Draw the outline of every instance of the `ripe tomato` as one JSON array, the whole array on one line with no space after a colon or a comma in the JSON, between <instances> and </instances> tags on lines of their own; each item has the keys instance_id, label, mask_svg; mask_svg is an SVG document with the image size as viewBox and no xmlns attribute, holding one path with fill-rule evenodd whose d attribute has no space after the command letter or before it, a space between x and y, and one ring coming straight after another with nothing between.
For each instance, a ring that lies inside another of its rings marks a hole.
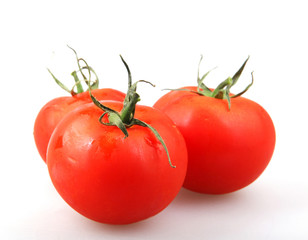
<instances>
[{"instance_id":1,"label":"ripe tomato","mask_svg":"<svg viewBox=\"0 0 308 240\"><path fill-rule=\"evenodd\" d=\"M34 128L34 137L37 148L40 155L46 163L46 155L48 143L52 133L57 125L60 121L66 114L74 109L79 106L83 104L92 102L88 91L71 96L69 96L56 98L48 102L40 111L35 121ZM92 90L93 94L97 99L102 100L112 100L123 101L125 97L125 94L119 91L112 89L104 88L106 89L98 89Z\"/></svg>"},{"instance_id":2,"label":"ripe tomato","mask_svg":"<svg viewBox=\"0 0 308 240\"><path fill-rule=\"evenodd\" d=\"M98 77L93 68L89 66L83 58L79 58L76 51L72 48L68 46L74 53L76 57L78 67L78 71L73 71L71 74L75 81L75 85L71 90L68 88L53 75L50 70L48 70L55 81L59 86L72 95L68 97L59 97L52 100L47 103L40 111L35 121L34 128L34 137L37 148L40 155L46 163L46 154L49 140L55 128L65 115L77 107L84 104L92 102L92 100L88 91L91 88L94 95L98 100L108 100L123 101L125 98L125 94L119 91L112 89L108 88L98 89L99 82ZM82 85L83 82L87 84L88 90L85 92ZM81 74L83 81L80 81L77 73ZM93 75L97 78L93 81L91 79L91 75ZM77 92L73 91L75 86L77 88ZM82 67L80 63L84 63L86 65ZM84 72L85 70L88 76L87 78Z\"/></svg>"},{"instance_id":3,"label":"ripe tomato","mask_svg":"<svg viewBox=\"0 0 308 240\"><path fill-rule=\"evenodd\" d=\"M160 135L168 149L170 158L176 168L170 167L165 149L157 138L149 128L137 125L127 127L128 137L124 138L123 132L117 126L107 126L100 123L98 119L102 114L102 110L93 104L86 104L68 113L58 125L50 140L47 155L47 164L50 176L56 189L65 201L75 210L86 217L99 222L111 224L126 224L136 222L152 216L163 210L175 197L182 186L185 177L187 165L187 152L184 139L172 121L164 114L157 110L150 107L137 105L134 111L137 118L155 128ZM103 101L104 105L117 111L122 110L123 104L119 102Z\"/></svg>"},{"instance_id":4,"label":"ripe tomato","mask_svg":"<svg viewBox=\"0 0 308 240\"><path fill-rule=\"evenodd\" d=\"M228 99L230 108L228 108L227 96L220 99L202 94L206 91L210 96L214 91L206 87L198 77L198 87L187 87L170 92L161 97L153 106L169 116L174 122L184 137L186 142L188 154L188 167L184 187L196 192L214 194L220 194L232 192L242 188L248 185L258 178L268 164L273 154L275 143L275 131L273 123L268 113L258 104L250 100L240 96ZM230 77L219 87L232 86L232 80ZM245 65L232 78L236 81ZM217 89L222 92L221 96L225 93L223 89ZM198 88L203 87L202 91L198 93Z\"/></svg>"}]
</instances>

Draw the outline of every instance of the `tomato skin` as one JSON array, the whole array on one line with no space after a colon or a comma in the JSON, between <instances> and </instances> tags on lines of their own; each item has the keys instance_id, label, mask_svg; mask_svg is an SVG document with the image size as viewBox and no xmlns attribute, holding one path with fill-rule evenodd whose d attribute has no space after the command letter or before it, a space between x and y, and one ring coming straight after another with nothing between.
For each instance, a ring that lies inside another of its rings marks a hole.
<instances>
[{"instance_id":1,"label":"tomato skin","mask_svg":"<svg viewBox=\"0 0 308 240\"><path fill-rule=\"evenodd\" d=\"M261 106L254 102L245 98L241 97L231 99L231 108L229 111L227 101L210 97L202 96L195 93L183 91L171 91L160 98L153 106L167 114L174 122L184 137L186 142L188 154L188 167L184 187L193 191L210 194L221 194L233 192L247 186L258 178L267 166L272 156L275 145L275 129L272 121L269 115ZM186 87L184 88L196 91L197 87Z\"/></svg>"},{"instance_id":2,"label":"tomato skin","mask_svg":"<svg viewBox=\"0 0 308 240\"><path fill-rule=\"evenodd\" d=\"M75 210L86 217L99 222L111 224L127 224L139 221L155 215L164 209L175 197L181 188L185 177L187 166L187 152L184 139L172 121L165 115L159 111L150 107L136 105L135 117L149 124L157 130L163 139L168 149L172 163L177 167L173 169L169 164L166 152L151 130L145 127L135 125L127 128L129 136L124 139L124 135L116 126L106 126L97 121L103 112L93 104L88 104L82 106L66 115L64 119L59 123L50 140L47 156L47 164L52 182L63 199ZM123 103L108 101L101 102L108 107L120 111Z\"/></svg>"},{"instance_id":3,"label":"tomato skin","mask_svg":"<svg viewBox=\"0 0 308 240\"><path fill-rule=\"evenodd\" d=\"M45 104L38 114L34 126L34 137L37 148L40 155L46 163L46 155L48 143L52 133L57 125L60 121L66 114L82 104L90 103L92 101L90 97L89 92L84 92L73 96L61 97L56 98L52 100ZM123 101L125 97L125 94L119 91L112 89L106 88L98 89L92 90L93 95L100 100L112 100Z\"/></svg>"}]
</instances>

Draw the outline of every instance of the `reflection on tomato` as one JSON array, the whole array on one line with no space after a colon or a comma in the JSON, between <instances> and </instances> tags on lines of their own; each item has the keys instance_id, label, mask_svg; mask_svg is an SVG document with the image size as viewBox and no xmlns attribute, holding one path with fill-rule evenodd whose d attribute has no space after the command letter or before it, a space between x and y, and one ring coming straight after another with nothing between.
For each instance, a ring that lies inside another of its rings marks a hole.
<instances>
[{"instance_id":1,"label":"reflection on tomato","mask_svg":"<svg viewBox=\"0 0 308 240\"><path fill-rule=\"evenodd\" d=\"M135 117L148 124L157 130L167 146L170 158L175 168L170 166L166 152L161 143L149 128L137 125L127 127L128 137L124 138L123 132L117 126L108 126L101 124L98 120L103 111L93 104L86 104L67 114L54 131L49 144L47 156L47 163L51 179L55 187L64 200L75 210L86 217L99 222L113 224L126 224L136 222L152 216L165 209L175 197L182 186L185 177L187 166L187 152L184 139L172 121L164 114L157 110L150 107L136 105ZM104 105L117 111L122 109L123 103L108 101L103 101Z\"/></svg>"}]
</instances>

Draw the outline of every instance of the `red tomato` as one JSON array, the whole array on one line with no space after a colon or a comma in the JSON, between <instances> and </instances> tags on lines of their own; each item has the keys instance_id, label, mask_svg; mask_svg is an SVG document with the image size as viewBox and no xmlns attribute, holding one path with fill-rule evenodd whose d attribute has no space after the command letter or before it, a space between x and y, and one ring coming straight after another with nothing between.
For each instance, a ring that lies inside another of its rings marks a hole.
<instances>
[{"instance_id":1,"label":"red tomato","mask_svg":"<svg viewBox=\"0 0 308 240\"><path fill-rule=\"evenodd\" d=\"M47 155L47 164L50 176L55 187L64 200L75 210L86 217L99 222L111 224L126 224L136 222L152 216L163 210L175 197L182 186L185 177L187 166L187 152L184 139L172 121L164 114L157 110L150 107L137 105L135 111L136 118L149 124L158 131L167 146L172 163L177 168L172 168L169 164L166 152L161 143L149 128L137 125L127 127L128 137L124 138L123 132L117 126L107 126L100 123L98 119L102 114L102 110L93 104L86 104L72 111L59 123L50 140ZM104 101L104 105L117 111L122 109L123 104L118 102Z\"/></svg>"},{"instance_id":2,"label":"red tomato","mask_svg":"<svg viewBox=\"0 0 308 240\"><path fill-rule=\"evenodd\" d=\"M269 115L261 106L254 102L243 97L231 98L231 107L229 110L227 100L204 96L198 94L193 92L183 91L171 91L158 100L155 104L154 107L167 114L174 122L184 137L186 142L188 154L188 167L184 187L191 190L202 193L217 194L229 193L245 187L257 179L267 166L273 154L275 143L275 131L273 123ZM197 87L185 87L184 89L197 91Z\"/></svg>"},{"instance_id":3,"label":"red tomato","mask_svg":"<svg viewBox=\"0 0 308 240\"><path fill-rule=\"evenodd\" d=\"M47 103L40 111L36 119L34 126L34 137L37 148L42 159L46 162L46 155L48 143L52 133L57 125L60 121L66 114L74 109L78 106L83 104L92 102L88 91L71 96L63 97L56 98ZM92 90L93 95L100 100L110 100L123 101L125 97L125 94L119 91L112 89L98 89Z\"/></svg>"}]
</instances>

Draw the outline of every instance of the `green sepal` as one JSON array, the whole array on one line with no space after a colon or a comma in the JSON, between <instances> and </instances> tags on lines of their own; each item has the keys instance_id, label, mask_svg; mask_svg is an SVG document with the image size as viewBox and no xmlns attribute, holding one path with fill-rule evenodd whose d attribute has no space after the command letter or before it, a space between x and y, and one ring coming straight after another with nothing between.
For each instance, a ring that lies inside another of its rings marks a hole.
<instances>
[{"instance_id":1,"label":"green sepal","mask_svg":"<svg viewBox=\"0 0 308 240\"><path fill-rule=\"evenodd\" d=\"M150 125L138 119L134 119L132 123L134 125L138 125L140 126L149 128L154 134L155 136L159 141L162 145L166 153L168 158L169 164L172 168L176 168L177 167L173 165L170 158L169 152L166 145L164 141L156 129Z\"/></svg>"},{"instance_id":2,"label":"green sepal","mask_svg":"<svg viewBox=\"0 0 308 240\"><path fill-rule=\"evenodd\" d=\"M246 92L252 85L254 81L253 78L253 73L252 76L252 82L241 92L232 96L231 95L230 91L231 87L235 85L240 77L246 65L246 64L250 57L248 55L248 57L237 72L232 76L234 77L229 77L218 85L213 91L206 86L203 81L208 75L211 71L211 70L207 72L200 78L199 74L200 64L203 58L202 54L199 62L198 69L197 87L197 91L192 90L188 89L164 89L162 90L181 91L186 91L201 95L215 98L220 99L226 99L228 103L228 108L230 111L231 107L231 98L235 98L240 96Z\"/></svg>"},{"instance_id":3,"label":"green sepal","mask_svg":"<svg viewBox=\"0 0 308 240\"><path fill-rule=\"evenodd\" d=\"M239 93L232 96L231 97L231 98L235 98L240 96L246 92L247 92L249 88L253 85L254 81L253 72L251 72L252 80L251 82L244 90Z\"/></svg>"},{"instance_id":4,"label":"green sepal","mask_svg":"<svg viewBox=\"0 0 308 240\"><path fill-rule=\"evenodd\" d=\"M128 74L128 89L130 89L132 84L132 79L131 72L128 65L122 56L121 54L120 57L123 63L124 64Z\"/></svg>"},{"instance_id":5,"label":"green sepal","mask_svg":"<svg viewBox=\"0 0 308 240\"><path fill-rule=\"evenodd\" d=\"M121 111L121 118L124 123L130 123L134 116L136 103L140 101L140 97L138 93L136 92L137 90L137 84L140 82L144 82L149 84L155 87L152 83L144 80L140 80L132 84L132 79L131 72L128 65L122 56L121 54L120 56L121 60L125 66L126 69L128 74L128 90L126 96L124 100L123 107Z\"/></svg>"},{"instance_id":6,"label":"green sepal","mask_svg":"<svg viewBox=\"0 0 308 240\"><path fill-rule=\"evenodd\" d=\"M88 69L89 71L89 82L91 83L91 72L94 73L96 79L94 80L92 84L91 85L90 83L90 87L93 91L93 89L98 89L99 85L99 81L98 76L92 67L88 66L81 68L84 69ZM88 82L86 80L86 82L88 86ZM86 90L89 91L89 88Z\"/></svg>"},{"instance_id":7,"label":"green sepal","mask_svg":"<svg viewBox=\"0 0 308 240\"><path fill-rule=\"evenodd\" d=\"M89 66L85 59L81 58L78 57L77 53L73 48L68 45L67 45L74 53L76 58L79 71L83 78L84 82L88 85L90 84L91 89L97 89L99 84L99 80L97 75L93 69L93 68ZM77 93L85 92L84 91L81 82L78 78L77 73L75 70L73 73L72 71L72 75L74 78L76 83L73 89L76 85L77 89ZM96 78L91 85L91 72L93 72ZM83 72L84 69L88 70L89 77L89 81ZM80 62L82 62L87 66L82 67L81 68ZM89 90L89 89L90 88L86 89Z\"/></svg>"},{"instance_id":8,"label":"green sepal","mask_svg":"<svg viewBox=\"0 0 308 240\"><path fill-rule=\"evenodd\" d=\"M101 124L109 126L117 126L125 135L124 139L129 136L127 128L134 126L132 125L137 125L148 128L152 131L163 147L166 152L170 166L174 169L176 167L172 165L168 150L165 143L162 138L159 134L157 130L150 125L138 119L134 119L135 110L137 102L140 101L140 95L136 92L138 83L143 82L148 83L154 86L156 86L149 82L144 80L140 80L132 84L131 73L128 66L120 54L121 59L125 66L127 70L128 74L128 85L129 87L124 101L122 111L118 112L104 105L100 102L92 95L90 83L88 82L90 96L94 104L105 112L100 116L99 121ZM103 118L106 114L108 117L108 122L103 122Z\"/></svg>"},{"instance_id":9,"label":"green sepal","mask_svg":"<svg viewBox=\"0 0 308 240\"><path fill-rule=\"evenodd\" d=\"M123 123L120 116L117 112L105 112L100 116L99 121L102 124L108 126L115 126L119 128L123 133L124 135L124 140L127 136L128 138L128 133L126 127ZM109 123L108 121L107 123L102 121L103 117L107 114L108 119Z\"/></svg>"},{"instance_id":10,"label":"green sepal","mask_svg":"<svg viewBox=\"0 0 308 240\"><path fill-rule=\"evenodd\" d=\"M74 70L71 74L73 77L75 81L75 84L72 89L71 92L72 95L76 94L74 91L74 88L76 85L77 89L77 94L79 93L85 92L84 91L82 85L77 75L77 72L75 71Z\"/></svg>"},{"instance_id":11,"label":"green sepal","mask_svg":"<svg viewBox=\"0 0 308 240\"><path fill-rule=\"evenodd\" d=\"M47 68L48 71L51 75L55 81L60 87L66 91L66 92L71 93L71 89L70 91L62 82L58 80L50 70L50 69Z\"/></svg>"},{"instance_id":12,"label":"green sepal","mask_svg":"<svg viewBox=\"0 0 308 240\"><path fill-rule=\"evenodd\" d=\"M47 69L55 81L60 87L73 96L80 93L84 92L83 86L82 85L82 81L79 80L77 73L78 75L79 71L83 78L83 81L89 86L90 84L91 89L97 89L99 85L99 80L97 75L93 69L93 68L88 65L86 61L82 58L78 58L77 52L72 48L68 46L74 53L76 57L78 67L78 71L74 71L70 74L73 76L75 83L71 89L71 90L67 87L60 81L59 81L49 69ZM87 79L87 78L83 72L83 70L87 70L89 75L89 79ZM91 73L95 73L94 74L96 78L94 81L91 81ZM80 63L81 61L85 63L86 66L81 67ZM77 92L74 91L75 86L77 88ZM89 90L88 88L87 91Z\"/></svg>"},{"instance_id":13,"label":"green sepal","mask_svg":"<svg viewBox=\"0 0 308 240\"><path fill-rule=\"evenodd\" d=\"M200 74L200 65L203 59L203 55L202 54L198 65L198 73L197 84L198 82L197 92L200 93L205 96L209 96L210 95L212 91L203 83L205 82L203 82L208 75L213 69L208 71L209 72L205 73L200 79L199 72Z\"/></svg>"},{"instance_id":14,"label":"green sepal","mask_svg":"<svg viewBox=\"0 0 308 240\"><path fill-rule=\"evenodd\" d=\"M231 87L236 84L236 83L240 77L245 67L248 60L249 60L250 56L247 57L247 58L240 68L234 75L232 78L233 82L232 81Z\"/></svg>"},{"instance_id":15,"label":"green sepal","mask_svg":"<svg viewBox=\"0 0 308 240\"><path fill-rule=\"evenodd\" d=\"M100 116L99 121L101 124L109 126L117 126L123 133L125 135L124 138L128 137L128 133L124 123L123 122L119 113L116 111L110 108L109 108L101 103L92 95L90 87L89 89L90 97L95 105L104 111L104 113ZM102 121L103 117L107 114L108 118L108 123Z\"/></svg>"},{"instance_id":16,"label":"green sepal","mask_svg":"<svg viewBox=\"0 0 308 240\"><path fill-rule=\"evenodd\" d=\"M216 98L221 99L225 98L225 94L221 94L219 93L224 93L224 88L230 86L232 83L232 78L228 77L230 78L228 78L217 86L213 92L212 91L211 97L212 97Z\"/></svg>"}]
</instances>

